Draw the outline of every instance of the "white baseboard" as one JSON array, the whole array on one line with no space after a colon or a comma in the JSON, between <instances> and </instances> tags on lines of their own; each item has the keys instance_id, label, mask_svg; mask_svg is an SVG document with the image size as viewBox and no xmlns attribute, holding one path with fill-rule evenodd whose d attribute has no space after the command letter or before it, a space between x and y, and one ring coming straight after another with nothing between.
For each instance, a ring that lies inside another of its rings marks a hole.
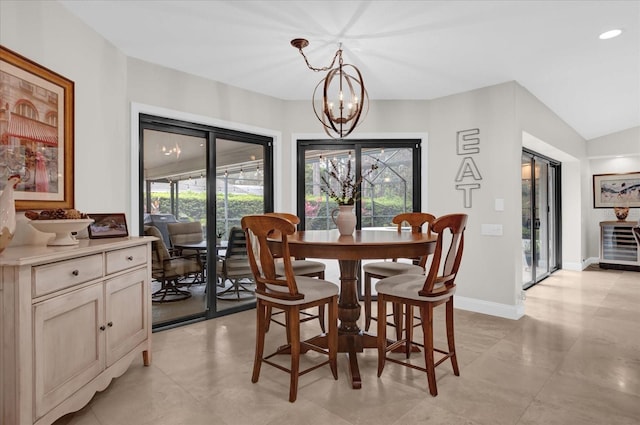
<instances>
[{"instance_id":1,"label":"white baseboard","mask_svg":"<svg viewBox=\"0 0 640 425\"><path fill-rule=\"evenodd\" d=\"M464 297L456 295L454 297L454 307L459 309L476 312L489 315L516 320L524 316L525 310L524 304L516 305L508 305L482 300Z\"/></svg>"},{"instance_id":2,"label":"white baseboard","mask_svg":"<svg viewBox=\"0 0 640 425\"><path fill-rule=\"evenodd\" d=\"M600 262L598 257L591 257L581 262L583 263L571 262L563 262L561 267L565 270L577 271L581 271L585 269L592 264L596 264Z\"/></svg>"},{"instance_id":3,"label":"white baseboard","mask_svg":"<svg viewBox=\"0 0 640 425\"><path fill-rule=\"evenodd\" d=\"M582 263L576 262L563 262L562 265L562 269L564 270L577 271L581 271L589 265L585 263L587 262Z\"/></svg>"}]
</instances>

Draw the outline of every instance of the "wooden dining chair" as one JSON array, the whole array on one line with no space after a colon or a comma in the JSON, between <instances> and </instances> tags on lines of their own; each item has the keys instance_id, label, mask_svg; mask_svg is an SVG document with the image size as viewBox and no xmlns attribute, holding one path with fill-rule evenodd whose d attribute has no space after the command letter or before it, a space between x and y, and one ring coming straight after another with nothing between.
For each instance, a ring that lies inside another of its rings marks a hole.
<instances>
[{"instance_id":1,"label":"wooden dining chair","mask_svg":"<svg viewBox=\"0 0 640 425\"><path fill-rule=\"evenodd\" d=\"M372 278L381 279L401 274L424 274L424 267L427 256L422 256L418 261L417 265L405 262L398 262L396 258L388 261L379 261L366 264L363 266L364 278L364 289L365 331L368 331L372 320L377 320L377 318L372 316ZM397 232L402 231L403 225L407 224L410 226L412 233L422 233L424 225L427 224L426 233L430 232L429 226L435 220L435 216L431 214L419 212L411 212L409 213L402 213L393 217L392 223L397 225ZM394 318L393 323L396 328L397 339L400 338L402 331L402 323L399 319L403 313L394 306L393 315Z\"/></svg>"},{"instance_id":2,"label":"wooden dining chair","mask_svg":"<svg viewBox=\"0 0 640 425\"><path fill-rule=\"evenodd\" d=\"M287 237L295 232L295 225L288 220L277 216L259 215L251 215L242 217L241 224L247 236L249 260L256 284L257 312L256 343L252 382L258 382L262 362L290 374L289 402L295 402L297 395L298 381L299 377L311 371L328 364L335 380L337 379L338 319L338 287L334 283L304 276L295 276L293 271ZM309 340L301 341L300 332L300 310L321 306L328 305L328 331L326 335L328 348L323 348L314 344ZM269 318L266 310L270 307L284 310L287 318L287 344L268 355L264 355L266 328ZM300 353L311 350L327 355L328 359L300 371ZM288 353L292 356L289 369L269 359L275 356ZM280 276L276 271L276 262L281 260L284 264L284 275Z\"/></svg>"},{"instance_id":3,"label":"wooden dining chair","mask_svg":"<svg viewBox=\"0 0 640 425\"><path fill-rule=\"evenodd\" d=\"M325 271L326 265L321 262L297 258L292 260L291 263L294 275L299 276L316 277L324 281L325 275ZM325 332L324 306L319 306L317 315L306 311L301 311L302 318L301 322L312 320L317 318L323 333ZM296 226L300 223L300 218L294 214L279 212L271 212L264 215L281 217L290 221ZM282 326L286 326L286 324L277 320L277 316L285 313L282 311L273 312L271 307L267 308L267 317L271 319L267 324L267 332L271 321ZM284 263L278 262L276 265L276 273L281 276L284 276Z\"/></svg>"},{"instance_id":4,"label":"wooden dining chair","mask_svg":"<svg viewBox=\"0 0 640 425\"><path fill-rule=\"evenodd\" d=\"M437 234L436 250L430 260L427 276L407 275L399 275L383 279L376 284L378 296L378 317L386 317L387 302L398 303L405 306L405 338L388 344L386 337L387 323L378 319L378 334L377 338L378 352L378 378L382 373L386 360L426 372L430 392L433 397L437 395L435 368L447 359L451 360L454 375L459 376L454 337L454 322L453 297L456 287L455 280L461 261L464 243L464 232L468 216L464 214L450 214L438 218L431 224L431 231ZM442 304L446 305L446 330L448 345L448 350L434 348L433 337L433 311L435 307ZM424 352L425 368L387 355L392 351L403 347L407 360L411 353L412 345L422 346ZM419 308L424 339L424 345L413 341L413 307ZM445 355L435 363L434 352Z\"/></svg>"}]
</instances>

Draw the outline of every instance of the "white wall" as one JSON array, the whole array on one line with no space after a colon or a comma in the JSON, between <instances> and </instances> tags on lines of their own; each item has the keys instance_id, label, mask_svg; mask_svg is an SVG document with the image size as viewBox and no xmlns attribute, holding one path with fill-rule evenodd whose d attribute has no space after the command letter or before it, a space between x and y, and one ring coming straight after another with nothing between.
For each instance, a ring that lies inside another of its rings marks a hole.
<instances>
[{"instance_id":1,"label":"white wall","mask_svg":"<svg viewBox=\"0 0 640 425\"><path fill-rule=\"evenodd\" d=\"M520 300L521 276L521 201L520 158L524 133L574 160L567 168L573 192L563 185L566 233L567 256L579 263L585 251L583 217L590 204L589 164L585 159L584 141L571 129L517 83L511 82L430 101L372 101L370 112L354 137L417 137L429 142L424 145L424 208L434 213L465 212L470 215L463 264L459 279L458 306L507 317L519 317L524 310ZM135 201L137 136L137 123L131 112L146 112L272 136L276 141L276 207L295 212L293 200L295 139L324 136L308 102L286 102L126 57L57 3L48 1L1 1L0 6L0 41L6 46L74 81L76 91L75 114L76 208L86 212L124 211L130 219L137 217ZM463 157L456 152L456 132L473 128L480 129L480 153L472 155L482 176L480 189L473 192L472 208L464 208L462 193L455 188L455 178ZM498 224L502 226L502 236L481 235L481 224ZM612 168L610 164L593 163L593 169ZM496 200L504 200L504 211L495 210ZM612 140L594 141L599 145L627 137L612 136ZM636 162L626 167L635 171L640 168Z\"/></svg>"}]
</instances>

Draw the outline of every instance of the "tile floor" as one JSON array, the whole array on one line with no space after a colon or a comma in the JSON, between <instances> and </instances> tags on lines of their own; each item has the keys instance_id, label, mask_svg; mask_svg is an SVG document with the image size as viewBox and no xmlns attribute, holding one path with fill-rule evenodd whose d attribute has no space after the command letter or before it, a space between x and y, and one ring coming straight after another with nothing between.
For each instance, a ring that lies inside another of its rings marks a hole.
<instances>
[{"instance_id":1,"label":"tile floor","mask_svg":"<svg viewBox=\"0 0 640 425\"><path fill-rule=\"evenodd\" d=\"M82 410L59 419L54 425L179 425L348 424L482 424L489 425L640 424L640 272L598 271L560 271L527 292L526 315L517 322L456 309L456 334L461 376L453 376L449 362L437 368L438 397L428 395L426 378L422 373L388 362L380 379L376 377L377 352L369 349L359 357L363 383L361 390L351 390L347 377L347 357L339 356L339 379L334 382L328 368L322 368L301 377L297 403L288 403L288 375L265 365L257 385L250 382L254 344L254 310L153 334L153 365L145 368L138 359L123 376L115 380ZM281 339L271 345L278 345L283 339L282 328L274 326L268 336ZM317 332L317 323L306 322L306 332ZM440 315L435 326L441 331L444 323ZM443 341L444 333L440 332L436 340Z\"/></svg>"}]
</instances>

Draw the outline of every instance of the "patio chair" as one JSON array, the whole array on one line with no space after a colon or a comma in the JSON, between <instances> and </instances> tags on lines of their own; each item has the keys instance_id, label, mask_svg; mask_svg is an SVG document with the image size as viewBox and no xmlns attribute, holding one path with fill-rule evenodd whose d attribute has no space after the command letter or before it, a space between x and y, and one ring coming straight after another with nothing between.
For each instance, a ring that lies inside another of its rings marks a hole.
<instances>
[{"instance_id":1,"label":"patio chair","mask_svg":"<svg viewBox=\"0 0 640 425\"><path fill-rule=\"evenodd\" d=\"M232 227L229 232L229 237L225 255L222 259L222 282L225 288L217 293L218 297L231 300L240 300L242 292L253 297L253 289L248 288L244 285L254 284L253 277L247 251L247 242L245 232L239 227ZM226 286L227 281L230 282L230 286Z\"/></svg>"},{"instance_id":2,"label":"patio chair","mask_svg":"<svg viewBox=\"0 0 640 425\"><path fill-rule=\"evenodd\" d=\"M183 285L180 280L191 275L203 273L203 265L199 255L181 256L175 255L166 247L162 234L156 226L145 226L144 231L145 235L154 236L159 239L152 242L152 278L161 283L161 288L152 293L152 301L160 303L178 301L191 297L191 292L178 288Z\"/></svg>"}]
</instances>

